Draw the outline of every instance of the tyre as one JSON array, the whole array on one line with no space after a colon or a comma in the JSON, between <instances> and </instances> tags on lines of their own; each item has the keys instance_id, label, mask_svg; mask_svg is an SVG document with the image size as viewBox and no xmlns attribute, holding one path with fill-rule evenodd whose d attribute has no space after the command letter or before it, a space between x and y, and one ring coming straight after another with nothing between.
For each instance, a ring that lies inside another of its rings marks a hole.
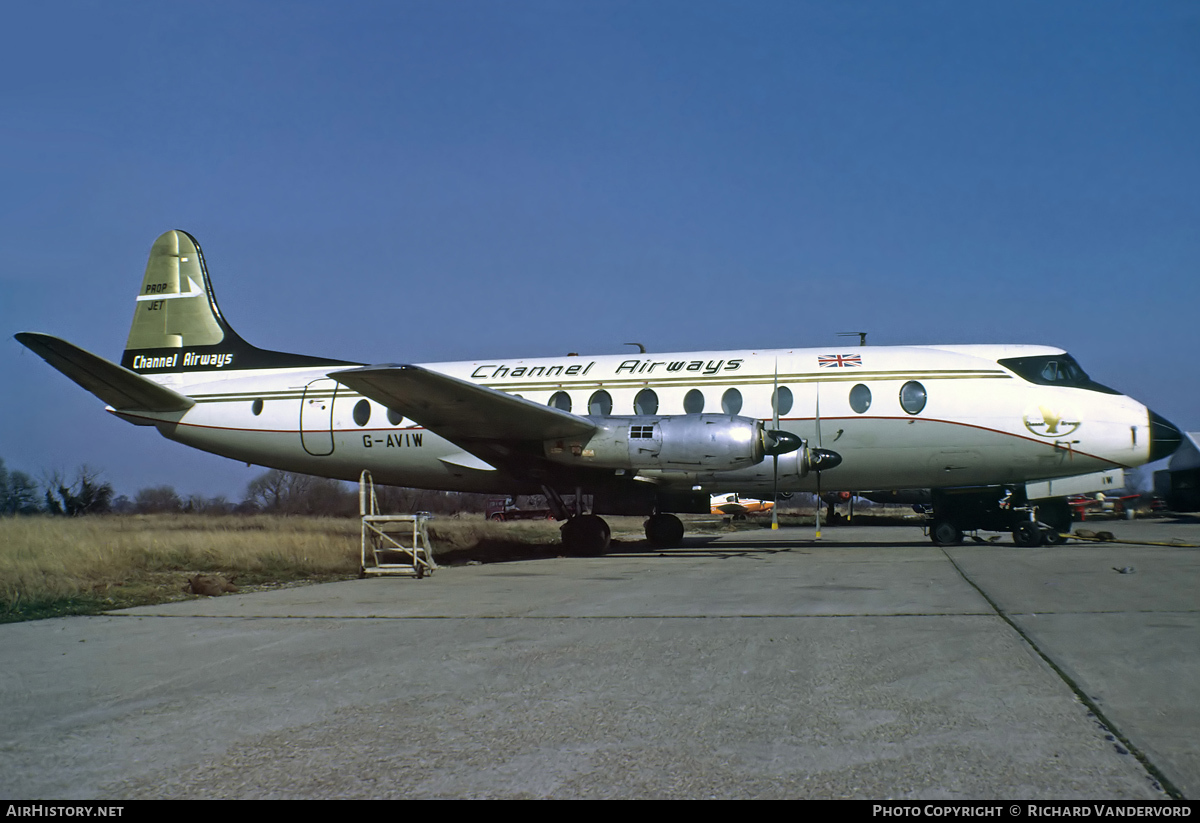
<instances>
[{"instance_id":1,"label":"tyre","mask_svg":"<svg viewBox=\"0 0 1200 823\"><path fill-rule=\"evenodd\" d=\"M1065 543L1067 539L1062 532L1055 528L1041 524L1043 541L1047 545L1061 545Z\"/></svg>"},{"instance_id":2,"label":"tyre","mask_svg":"<svg viewBox=\"0 0 1200 823\"><path fill-rule=\"evenodd\" d=\"M602 555L608 550L611 539L611 532L609 526L601 517L594 515L582 515L570 518L560 529L563 546L569 553L584 556Z\"/></svg>"},{"instance_id":3,"label":"tyre","mask_svg":"<svg viewBox=\"0 0 1200 823\"><path fill-rule=\"evenodd\" d=\"M932 542L936 545L957 545L961 543L963 535L961 530L953 522L946 520L939 520L935 522L930 530L930 535Z\"/></svg>"},{"instance_id":4,"label":"tyre","mask_svg":"<svg viewBox=\"0 0 1200 823\"><path fill-rule=\"evenodd\" d=\"M1041 545L1043 541L1043 533L1036 523L1026 521L1021 523L1016 526L1012 529L1013 540L1016 545L1023 547L1037 547Z\"/></svg>"},{"instance_id":5,"label":"tyre","mask_svg":"<svg viewBox=\"0 0 1200 823\"><path fill-rule=\"evenodd\" d=\"M673 548L681 545L684 534L684 527L679 518L671 514L655 514L645 521L644 527L647 540L656 548Z\"/></svg>"}]
</instances>

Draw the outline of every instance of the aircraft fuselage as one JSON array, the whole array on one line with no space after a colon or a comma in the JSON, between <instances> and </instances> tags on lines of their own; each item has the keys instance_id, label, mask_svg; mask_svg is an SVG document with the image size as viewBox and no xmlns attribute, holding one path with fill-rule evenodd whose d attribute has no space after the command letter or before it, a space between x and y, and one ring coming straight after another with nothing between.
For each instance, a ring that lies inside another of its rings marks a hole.
<instances>
[{"instance_id":1,"label":"aircraft fuselage","mask_svg":"<svg viewBox=\"0 0 1200 823\"><path fill-rule=\"evenodd\" d=\"M910 346L669 353L660 355L498 359L426 364L424 368L581 415L679 415L702 412L732 414L773 421L773 397L779 388L779 428L843 455L839 468L821 473L823 491L957 486L1023 482L1141 464L1150 460L1150 412L1143 404L1123 395L1070 386L1032 384L997 362L1003 359L1063 355L1062 350L1037 346ZM348 388L328 375L339 367L222 371L216 358L201 371L147 375L197 402L190 410L169 413L115 412L131 422L156 425L169 439L248 463L352 480L367 468L380 483L477 492L537 492L537 485L482 463L457 446ZM651 472L656 483L705 492L771 492L774 463L769 457L750 469L722 472ZM816 475L789 470L787 456L780 458L779 491L815 491Z\"/></svg>"}]
</instances>

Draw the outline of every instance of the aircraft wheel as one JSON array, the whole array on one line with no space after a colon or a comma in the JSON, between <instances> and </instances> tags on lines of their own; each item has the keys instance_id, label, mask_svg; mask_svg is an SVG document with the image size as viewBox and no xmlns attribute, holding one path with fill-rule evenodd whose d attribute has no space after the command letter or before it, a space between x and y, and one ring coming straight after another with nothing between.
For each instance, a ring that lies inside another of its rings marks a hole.
<instances>
[{"instance_id":1,"label":"aircraft wheel","mask_svg":"<svg viewBox=\"0 0 1200 823\"><path fill-rule=\"evenodd\" d=\"M586 556L602 555L608 550L611 539L611 531L605 520L595 515L580 515L567 520L560 529L563 546L569 553Z\"/></svg>"},{"instance_id":2,"label":"aircraft wheel","mask_svg":"<svg viewBox=\"0 0 1200 823\"><path fill-rule=\"evenodd\" d=\"M644 523L646 538L656 548L672 548L681 545L684 533L684 527L679 518L672 514L654 514Z\"/></svg>"},{"instance_id":3,"label":"aircraft wheel","mask_svg":"<svg viewBox=\"0 0 1200 823\"><path fill-rule=\"evenodd\" d=\"M1013 528L1012 532L1014 544L1023 547L1037 547L1041 545L1043 541L1043 533L1035 523L1026 521L1019 524Z\"/></svg>"},{"instance_id":4,"label":"aircraft wheel","mask_svg":"<svg viewBox=\"0 0 1200 823\"><path fill-rule=\"evenodd\" d=\"M930 530L930 535L932 542L936 545L959 545L962 541L963 533L954 523L948 520L939 520L935 522Z\"/></svg>"},{"instance_id":5,"label":"aircraft wheel","mask_svg":"<svg viewBox=\"0 0 1200 823\"><path fill-rule=\"evenodd\" d=\"M1051 527L1044 527L1042 531L1043 542L1047 545L1061 545L1065 543L1067 539L1057 528Z\"/></svg>"},{"instance_id":6,"label":"aircraft wheel","mask_svg":"<svg viewBox=\"0 0 1200 823\"><path fill-rule=\"evenodd\" d=\"M1044 543L1051 545L1059 545L1065 542L1066 538L1060 535L1070 532L1072 527L1071 510L1065 498L1057 498L1039 502L1037 508L1037 519L1043 533Z\"/></svg>"}]
</instances>

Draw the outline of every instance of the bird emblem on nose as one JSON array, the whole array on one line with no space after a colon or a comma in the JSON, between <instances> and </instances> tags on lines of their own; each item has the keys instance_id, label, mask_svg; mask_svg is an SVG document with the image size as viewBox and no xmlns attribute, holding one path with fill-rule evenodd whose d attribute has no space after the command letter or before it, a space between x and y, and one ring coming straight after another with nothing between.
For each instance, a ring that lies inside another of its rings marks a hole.
<instances>
[{"instance_id":1,"label":"bird emblem on nose","mask_svg":"<svg viewBox=\"0 0 1200 823\"><path fill-rule=\"evenodd\" d=\"M1075 415L1042 406L1027 411L1023 418L1025 427L1035 435L1050 437L1061 437L1071 434L1080 427L1082 421Z\"/></svg>"}]
</instances>

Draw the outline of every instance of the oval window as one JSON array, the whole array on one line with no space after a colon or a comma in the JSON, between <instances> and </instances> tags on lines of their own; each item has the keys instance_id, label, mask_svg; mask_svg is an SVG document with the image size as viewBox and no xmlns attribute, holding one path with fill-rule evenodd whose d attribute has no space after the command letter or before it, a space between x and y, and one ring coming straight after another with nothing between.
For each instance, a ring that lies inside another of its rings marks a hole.
<instances>
[{"instance_id":1,"label":"oval window","mask_svg":"<svg viewBox=\"0 0 1200 823\"><path fill-rule=\"evenodd\" d=\"M853 411L859 414L864 413L870 408L872 397L870 389L865 384L857 384L851 390L849 396L849 402Z\"/></svg>"},{"instance_id":2,"label":"oval window","mask_svg":"<svg viewBox=\"0 0 1200 823\"><path fill-rule=\"evenodd\" d=\"M653 415L657 413L658 407L658 401L657 394L651 389L647 388L640 391L636 396L634 400L634 413L640 415Z\"/></svg>"},{"instance_id":3,"label":"oval window","mask_svg":"<svg viewBox=\"0 0 1200 823\"><path fill-rule=\"evenodd\" d=\"M900 403L905 412L914 415L922 411L926 404L927 398L926 391L922 384L916 381L909 381L903 385L900 391Z\"/></svg>"},{"instance_id":4,"label":"oval window","mask_svg":"<svg viewBox=\"0 0 1200 823\"><path fill-rule=\"evenodd\" d=\"M598 416L607 416L611 414L613 405L612 399L609 393L603 390L599 390L594 393L589 400L588 409L589 415Z\"/></svg>"},{"instance_id":5,"label":"oval window","mask_svg":"<svg viewBox=\"0 0 1200 823\"><path fill-rule=\"evenodd\" d=\"M252 404L252 412L254 416L258 416L262 413L264 406L264 401L261 399L256 399Z\"/></svg>"},{"instance_id":6,"label":"oval window","mask_svg":"<svg viewBox=\"0 0 1200 823\"><path fill-rule=\"evenodd\" d=\"M387 418L390 424L394 426L400 426L404 419L403 415L389 408L387 411Z\"/></svg>"},{"instance_id":7,"label":"oval window","mask_svg":"<svg viewBox=\"0 0 1200 823\"><path fill-rule=\"evenodd\" d=\"M791 411L794 401L792 391L786 387L780 387L772 394L772 407L776 415L785 415Z\"/></svg>"},{"instance_id":8,"label":"oval window","mask_svg":"<svg viewBox=\"0 0 1200 823\"><path fill-rule=\"evenodd\" d=\"M358 402L355 406L352 414L354 422L360 427L364 426L369 422L371 414L370 402L364 398Z\"/></svg>"},{"instance_id":9,"label":"oval window","mask_svg":"<svg viewBox=\"0 0 1200 823\"><path fill-rule=\"evenodd\" d=\"M690 414L698 414L703 412L705 402L703 394L699 389L691 389L685 396L683 404L685 413Z\"/></svg>"},{"instance_id":10,"label":"oval window","mask_svg":"<svg viewBox=\"0 0 1200 823\"><path fill-rule=\"evenodd\" d=\"M569 394L563 391L558 391L551 396L548 402L549 407L550 406L570 413L572 407L572 403Z\"/></svg>"},{"instance_id":11,"label":"oval window","mask_svg":"<svg viewBox=\"0 0 1200 823\"><path fill-rule=\"evenodd\" d=\"M741 392L735 388L729 388L722 396L721 406L725 414L736 415L740 412L743 403Z\"/></svg>"}]
</instances>

